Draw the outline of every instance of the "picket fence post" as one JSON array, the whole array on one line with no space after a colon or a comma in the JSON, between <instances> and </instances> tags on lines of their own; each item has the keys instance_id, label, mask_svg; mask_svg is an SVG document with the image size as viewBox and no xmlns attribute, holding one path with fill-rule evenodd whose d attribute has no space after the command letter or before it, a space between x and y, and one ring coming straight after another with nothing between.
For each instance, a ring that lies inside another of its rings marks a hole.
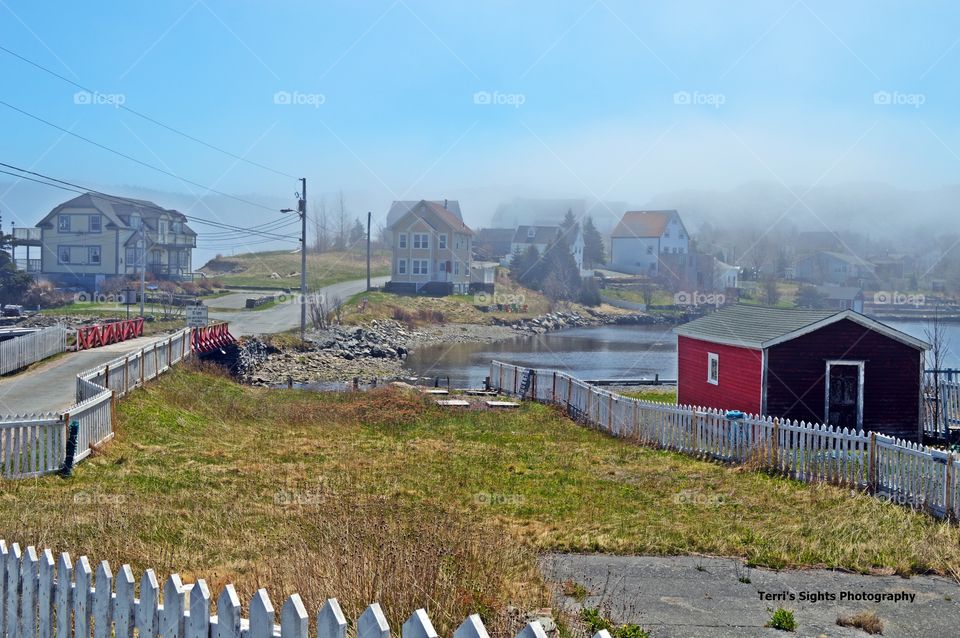
<instances>
[{"instance_id":1,"label":"picket fence post","mask_svg":"<svg viewBox=\"0 0 960 638\"><path fill-rule=\"evenodd\" d=\"M876 432L871 430L869 441L869 452L868 456L869 460L868 473L868 492L871 494L876 494L877 490L877 459L876 436Z\"/></svg>"}]
</instances>

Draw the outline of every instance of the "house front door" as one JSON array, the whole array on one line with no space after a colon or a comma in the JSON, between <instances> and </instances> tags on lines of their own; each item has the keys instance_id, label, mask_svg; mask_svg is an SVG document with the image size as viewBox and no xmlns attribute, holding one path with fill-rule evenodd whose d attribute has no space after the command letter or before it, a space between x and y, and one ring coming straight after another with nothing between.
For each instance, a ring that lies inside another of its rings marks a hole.
<instances>
[{"instance_id":1,"label":"house front door","mask_svg":"<svg viewBox=\"0 0 960 638\"><path fill-rule=\"evenodd\" d=\"M862 425L862 363L828 363L827 376L827 393L826 420L828 424L841 428L860 429Z\"/></svg>"}]
</instances>

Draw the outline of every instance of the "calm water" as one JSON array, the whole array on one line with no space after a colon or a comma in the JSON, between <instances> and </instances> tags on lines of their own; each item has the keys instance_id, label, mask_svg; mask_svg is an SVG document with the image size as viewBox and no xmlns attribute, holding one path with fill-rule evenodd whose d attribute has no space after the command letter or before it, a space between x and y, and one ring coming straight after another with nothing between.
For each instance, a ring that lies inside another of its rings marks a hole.
<instances>
[{"instance_id":1,"label":"calm water","mask_svg":"<svg viewBox=\"0 0 960 638\"><path fill-rule=\"evenodd\" d=\"M419 349L408 357L405 367L410 375L426 378L450 376L451 385L463 387L478 387L489 373L489 363L493 358L518 365L567 371L582 379L621 378L653 378L657 373L662 378L676 378L676 339L671 326L606 326L589 328L577 328L529 337L521 337L490 344L470 343L432 346ZM960 323L945 323L950 349L946 361L946 367L960 368ZM893 327L925 341L925 322L888 322Z\"/></svg>"},{"instance_id":2,"label":"calm water","mask_svg":"<svg viewBox=\"0 0 960 638\"><path fill-rule=\"evenodd\" d=\"M563 370L585 379L614 378L653 378L656 373L663 378L676 378L676 337L672 332L672 326L605 326L588 328L576 328L528 337L521 337L489 344L468 343L432 346L415 351L407 358L405 366L411 375L429 378L450 376L451 385L478 387L489 373L489 363L493 358L518 365Z\"/></svg>"}]
</instances>

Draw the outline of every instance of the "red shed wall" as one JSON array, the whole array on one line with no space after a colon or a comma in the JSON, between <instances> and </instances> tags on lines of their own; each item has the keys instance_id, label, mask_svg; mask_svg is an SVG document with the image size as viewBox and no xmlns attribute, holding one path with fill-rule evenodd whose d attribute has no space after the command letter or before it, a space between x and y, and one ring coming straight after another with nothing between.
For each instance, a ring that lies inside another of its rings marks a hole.
<instances>
[{"instance_id":1,"label":"red shed wall","mask_svg":"<svg viewBox=\"0 0 960 638\"><path fill-rule=\"evenodd\" d=\"M767 402L765 411L768 415L821 423L824 419L826 361L835 359L864 360L863 417L864 428L911 440L918 440L921 366L920 351L849 320L842 320L816 331L768 349Z\"/></svg>"},{"instance_id":2,"label":"red shed wall","mask_svg":"<svg viewBox=\"0 0 960 638\"><path fill-rule=\"evenodd\" d=\"M678 336L678 403L682 404L741 411L756 414L761 413L762 352L758 350L714 343L683 336ZM707 382L708 353L719 354L719 384L715 385Z\"/></svg>"}]
</instances>

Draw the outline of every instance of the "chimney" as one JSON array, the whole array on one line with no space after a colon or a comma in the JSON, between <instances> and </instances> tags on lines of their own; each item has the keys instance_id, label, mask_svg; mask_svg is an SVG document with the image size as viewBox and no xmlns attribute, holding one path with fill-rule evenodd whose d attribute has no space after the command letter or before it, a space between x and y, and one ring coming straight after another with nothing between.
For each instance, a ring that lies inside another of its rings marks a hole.
<instances>
[{"instance_id":1,"label":"chimney","mask_svg":"<svg viewBox=\"0 0 960 638\"><path fill-rule=\"evenodd\" d=\"M448 205L448 200L445 198L443 206L444 209L447 209Z\"/></svg>"}]
</instances>

